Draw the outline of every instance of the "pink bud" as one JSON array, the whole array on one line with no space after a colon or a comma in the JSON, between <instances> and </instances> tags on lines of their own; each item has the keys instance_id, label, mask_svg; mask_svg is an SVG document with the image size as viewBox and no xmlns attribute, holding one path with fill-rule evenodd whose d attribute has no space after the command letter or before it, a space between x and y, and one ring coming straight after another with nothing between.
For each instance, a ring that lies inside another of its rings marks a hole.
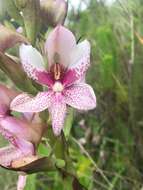
<instances>
[{"instance_id":1,"label":"pink bud","mask_svg":"<svg viewBox=\"0 0 143 190\"><path fill-rule=\"evenodd\" d=\"M3 52L8 49L12 47L18 43L28 43L27 39L23 36L17 32L10 29L6 27L1 24L0 25L0 51Z\"/></svg>"},{"instance_id":2,"label":"pink bud","mask_svg":"<svg viewBox=\"0 0 143 190\"><path fill-rule=\"evenodd\" d=\"M0 118L0 133L9 141L10 145L6 147L2 148L0 148L0 165L4 167L6 167L10 169L19 167L24 164L25 165L31 162L37 158L35 154L36 152L36 148L40 142L45 128L45 126L40 123L39 123L34 119L33 123L30 122L23 119L19 119L11 116L6 116L2 118Z\"/></svg>"}]
</instances>

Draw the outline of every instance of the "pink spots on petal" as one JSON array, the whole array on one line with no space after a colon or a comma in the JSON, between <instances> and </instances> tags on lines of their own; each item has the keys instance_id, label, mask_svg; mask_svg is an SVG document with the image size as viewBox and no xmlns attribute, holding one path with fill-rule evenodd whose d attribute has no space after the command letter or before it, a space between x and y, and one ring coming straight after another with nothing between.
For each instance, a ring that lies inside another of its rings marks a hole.
<instances>
[{"instance_id":1,"label":"pink spots on petal","mask_svg":"<svg viewBox=\"0 0 143 190\"><path fill-rule=\"evenodd\" d=\"M33 144L23 139L19 136L17 136L16 132L14 133L13 131L13 133L6 129L5 126L1 125L3 126L0 126L0 131L1 135L5 137L5 139L7 139L12 145L16 147L23 152L24 156L25 155L33 154L34 152L34 148Z\"/></svg>"},{"instance_id":2,"label":"pink spots on petal","mask_svg":"<svg viewBox=\"0 0 143 190\"><path fill-rule=\"evenodd\" d=\"M23 67L28 76L29 77L33 79L34 80L38 80L37 75L36 77L36 73L39 72L34 68L35 67L29 64L23 64Z\"/></svg>"},{"instance_id":3,"label":"pink spots on petal","mask_svg":"<svg viewBox=\"0 0 143 190\"><path fill-rule=\"evenodd\" d=\"M60 135L61 131L64 126L64 122L66 114L66 105L64 101L64 97L59 93L56 93L55 97L53 98L52 105L49 109L51 116L52 121L52 125L53 131L56 136Z\"/></svg>"},{"instance_id":4,"label":"pink spots on petal","mask_svg":"<svg viewBox=\"0 0 143 190\"><path fill-rule=\"evenodd\" d=\"M71 106L77 109L83 110L87 110L94 109L96 106L96 98L93 90L91 86L87 84L83 83L79 83L81 84L73 85L70 87L64 90L66 91L64 91L65 99L66 103Z\"/></svg>"},{"instance_id":5,"label":"pink spots on petal","mask_svg":"<svg viewBox=\"0 0 143 190\"><path fill-rule=\"evenodd\" d=\"M6 146L8 147L0 148L0 165L4 166L5 167L10 167L12 161L21 157L22 156L23 156L21 151L17 148L16 148L13 146Z\"/></svg>"},{"instance_id":6,"label":"pink spots on petal","mask_svg":"<svg viewBox=\"0 0 143 190\"><path fill-rule=\"evenodd\" d=\"M80 80L80 79L82 80L90 64L90 60L89 57L87 57L83 58L83 59L79 61L80 62L76 64L75 67L72 68L72 67L68 69L64 76L63 81L62 81L65 86L69 86L74 83Z\"/></svg>"},{"instance_id":7,"label":"pink spots on petal","mask_svg":"<svg viewBox=\"0 0 143 190\"><path fill-rule=\"evenodd\" d=\"M3 137L10 142L11 146L10 146L3 148L0 149L0 164L6 167L10 165L13 160L21 158L21 157L30 155L34 154L34 145L30 142L26 140L26 136L24 140L23 134L20 135L20 130L20 126L16 126L18 128L15 132L13 125L14 124L10 125L12 124L4 121L7 117L0 120L0 132ZM23 131L24 130L21 130L21 134ZM11 117L12 119L14 118L12 117ZM6 125L8 124L9 126ZM10 127L11 125L11 128L9 128ZM8 131L8 127L9 129ZM28 133L28 130L27 131Z\"/></svg>"},{"instance_id":8,"label":"pink spots on petal","mask_svg":"<svg viewBox=\"0 0 143 190\"><path fill-rule=\"evenodd\" d=\"M12 144L15 146L16 146L16 139L14 135L12 133L5 129L0 126L0 133L4 138L5 136L5 140L6 139Z\"/></svg>"},{"instance_id":9,"label":"pink spots on petal","mask_svg":"<svg viewBox=\"0 0 143 190\"><path fill-rule=\"evenodd\" d=\"M25 65L23 64L24 69L26 72L29 78L33 78L32 79L37 81L39 84L46 85L50 87L53 83L52 79L49 74L45 71L40 70L36 69L31 65L25 64Z\"/></svg>"},{"instance_id":10,"label":"pink spots on petal","mask_svg":"<svg viewBox=\"0 0 143 190\"><path fill-rule=\"evenodd\" d=\"M31 97L27 94L22 94L18 96L12 101L11 105L11 109L16 111L23 112L40 112L46 109L50 106L51 102L51 100L52 92L50 91L46 92L42 92L38 93L36 97Z\"/></svg>"},{"instance_id":11,"label":"pink spots on petal","mask_svg":"<svg viewBox=\"0 0 143 190\"><path fill-rule=\"evenodd\" d=\"M38 73L45 71L44 65L44 61L41 54L34 48L30 45L28 45L22 44L20 47L20 53L19 51L21 61L25 72L26 72L28 76L34 80L37 80L38 82L37 72L40 72Z\"/></svg>"}]
</instances>

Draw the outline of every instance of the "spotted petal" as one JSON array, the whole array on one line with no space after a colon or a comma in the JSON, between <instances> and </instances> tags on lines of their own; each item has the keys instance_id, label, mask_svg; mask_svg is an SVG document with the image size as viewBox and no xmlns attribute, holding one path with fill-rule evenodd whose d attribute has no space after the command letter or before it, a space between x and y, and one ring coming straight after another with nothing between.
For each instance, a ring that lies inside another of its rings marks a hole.
<instances>
[{"instance_id":1,"label":"spotted petal","mask_svg":"<svg viewBox=\"0 0 143 190\"><path fill-rule=\"evenodd\" d=\"M11 103L11 110L12 110L20 112L40 112L46 109L50 106L51 102L51 96L52 92L48 91L50 92L42 92L38 93L36 97L31 97L27 94L23 93L24 94L21 94L14 99Z\"/></svg>"},{"instance_id":2,"label":"spotted petal","mask_svg":"<svg viewBox=\"0 0 143 190\"><path fill-rule=\"evenodd\" d=\"M45 45L45 49L48 55L49 65L50 68L53 63L57 62L61 64L63 64L63 66L67 67L69 63L70 55L70 54L72 50L76 45L76 41L74 36L71 31L70 31L64 27L60 25L61 26L57 26L49 35Z\"/></svg>"},{"instance_id":3,"label":"spotted petal","mask_svg":"<svg viewBox=\"0 0 143 190\"><path fill-rule=\"evenodd\" d=\"M14 138L15 139L17 136L19 139L23 139L30 142L34 143L34 145L38 144L41 138L44 127L39 121L36 121L36 115L33 119L33 123L30 122L32 121L28 121L24 119L16 118L12 116L6 116L0 119L0 131L7 139L12 141L11 143L15 142ZM15 144L17 147L17 142L18 144L17 140Z\"/></svg>"},{"instance_id":4,"label":"spotted petal","mask_svg":"<svg viewBox=\"0 0 143 190\"><path fill-rule=\"evenodd\" d=\"M96 98L93 90L91 86L87 84L83 83L78 84L74 85L73 85L66 90L65 89L64 95L65 93L65 100L67 104L77 109L82 110L87 110L94 109L96 106Z\"/></svg>"},{"instance_id":5,"label":"spotted petal","mask_svg":"<svg viewBox=\"0 0 143 190\"><path fill-rule=\"evenodd\" d=\"M40 53L34 48L30 45L26 45L22 44L20 47L20 58L24 69L28 76L33 79L42 84L43 84L43 80L44 80L44 85L45 83L49 85L51 84L51 80L49 75L44 67L44 61ZM45 82L45 79L43 79L43 75L47 75L47 78Z\"/></svg>"},{"instance_id":6,"label":"spotted petal","mask_svg":"<svg viewBox=\"0 0 143 190\"><path fill-rule=\"evenodd\" d=\"M52 101L52 105L49 109L51 116L52 121L52 125L53 131L56 136L60 135L61 131L64 126L64 121L66 113L66 105L64 101L64 97L60 94L59 94L55 95L55 96Z\"/></svg>"},{"instance_id":7,"label":"spotted petal","mask_svg":"<svg viewBox=\"0 0 143 190\"><path fill-rule=\"evenodd\" d=\"M78 44L72 51L70 55L70 64L66 73L65 74L64 79L63 77L63 82L65 86L68 86L75 82L80 81L80 82L84 80L85 74L90 64L90 43L86 40L84 40L84 41Z\"/></svg>"},{"instance_id":8,"label":"spotted petal","mask_svg":"<svg viewBox=\"0 0 143 190\"><path fill-rule=\"evenodd\" d=\"M19 149L22 154L23 152L23 156L24 154L25 156L30 154L30 155L34 153L34 147L32 143L20 138L21 137L16 136L15 133L13 133L7 130L2 123L0 123L1 127L0 125L0 132L2 135L3 136L17 149Z\"/></svg>"},{"instance_id":9,"label":"spotted petal","mask_svg":"<svg viewBox=\"0 0 143 190\"><path fill-rule=\"evenodd\" d=\"M20 150L20 149L17 148L13 146L6 146L8 147L1 148L0 151L0 165L2 165L4 167L8 167L10 166L12 161L16 159L18 159L23 156L24 156Z\"/></svg>"},{"instance_id":10,"label":"spotted petal","mask_svg":"<svg viewBox=\"0 0 143 190\"><path fill-rule=\"evenodd\" d=\"M27 126L27 123L25 123L20 120L20 123L18 119L11 116L6 116L2 118L0 118L0 133L4 138L8 140L11 145L5 148L1 148L0 151L0 164L4 166L8 166L14 159L18 159L22 157L32 155L35 153L34 146L31 142L33 141L32 132L31 134L30 126Z\"/></svg>"}]
</instances>

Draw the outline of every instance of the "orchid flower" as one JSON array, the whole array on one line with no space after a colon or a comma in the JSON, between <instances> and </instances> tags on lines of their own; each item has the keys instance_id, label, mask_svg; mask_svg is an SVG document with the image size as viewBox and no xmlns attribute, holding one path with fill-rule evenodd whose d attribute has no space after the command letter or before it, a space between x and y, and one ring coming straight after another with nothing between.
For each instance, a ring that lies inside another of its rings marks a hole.
<instances>
[{"instance_id":1,"label":"orchid flower","mask_svg":"<svg viewBox=\"0 0 143 190\"><path fill-rule=\"evenodd\" d=\"M0 85L0 132L9 142L11 144L3 148L0 148L0 165L6 168L14 168L18 167L28 161L32 161L38 157L33 156L35 155L35 149L41 138L42 134L42 130L43 130L41 125L37 123L32 123L23 118L19 119L10 115L9 106L11 101L18 93L15 91L8 88L3 85ZM17 190L23 190L24 187L26 183L26 175L20 174L19 177L17 185Z\"/></svg>"},{"instance_id":2,"label":"orchid flower","mask_svg":"<svg viewBox=\"0 0 143 190\"><path fill-rule=\"evenodd\" d=\"M16 160L20 160L22 158L29 156L32 158L35 158L31 155L35 155L35 149L40 140L42 135L41 132L42 132L40 124L37 124L29 122L23 119L18 119L14 117L10 116L5 116L4 118L0 118L0 133L10 142L10 146L3 148L0 149L0 165L1 165L5 167L10 167L14 164Z\"/></svg>"},{"instance_id":3,"label":"orchid flower","mask_svg":"<svg viewBox=\"0 0 143 190\"><path fill-rule=\"evenodd\" d=\"M16 168L15 169L23 166L38 159L38 156L36 156L36 148L39 143L42 136L42 125L29 122L23 119L18 119L14 117L10 116L6 116L6 117L0 119L0 132L10 143L11 144L3 148L0 148L0 165L8 169L13 168L11 169ZM26 183L26 173L25 175L20 173L17 185L17 190L23 190L24 187Z\"/></svg>"},{"instance_id":4,"label":"orchid flower","mask_svg":"<svg viewBox=\"0 0 143 190\"><path fill-rule=\"evenodd\" d=\"M45 50L47 54L48 60L48 67L46 70L42 56L37 50L30 45L26 45L22 44L20 48L20 57L23 67L25 71L29 77L35 80L39 83L48 87L48 89L43 92L39 92L34 98L26 93L23 93L19 95L12 101L11 105L11 109L20 112L40 112L48 108L52 119L52 125L54 134L58 136L61 132L64 125L64 120L66 115L67 105L75 108L81 110L88 110L96 108L96 98L93 90L91 86L85 83L85 75L88 68L90 64L90 43L86 40L76 45L76 40L72 32L64 27L59 25L50 33L45 44Z\"/></svg>"}]
</instances>

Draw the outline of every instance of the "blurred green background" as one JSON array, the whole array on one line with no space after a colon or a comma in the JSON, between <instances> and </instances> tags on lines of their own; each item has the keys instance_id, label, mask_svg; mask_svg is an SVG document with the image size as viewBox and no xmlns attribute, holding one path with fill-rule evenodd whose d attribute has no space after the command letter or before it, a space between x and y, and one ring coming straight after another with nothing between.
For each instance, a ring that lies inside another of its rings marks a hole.
<instances>
[{"instance_id":1,"label":"blurred green background","mask_svg":"<svg viewBox=\"0 0 143 190\"><path fill-rule=\"evenodd\" d=\"M70 150L70 153L76 167L78 176L82 184L89 190L143 190L143 47L136 35L136 33L143 37L143 0L117 0L113 3L108 3L104 0L87 0L79 2L78 6L74 7L74 0L69 6L68 17L65 24L73 31L79 41L86 38L91 42L92 49L91 60L91 67L87 75L87 82L93 86L97 97L97 108L92 111L84 113L76 112L72 128L72 135L75 137L71 140L73 144ZM70 190L67 181L63 184L63 179L59 176L58 172L47 172L29 176L26 190ZM15 184L17 176L14 172L10 172L0 169L0 190L16 190ZM5 81L5 77L1 72L0 79ZM2 138L0 144L4 144Z\"/></svg>"}]
</instances>

